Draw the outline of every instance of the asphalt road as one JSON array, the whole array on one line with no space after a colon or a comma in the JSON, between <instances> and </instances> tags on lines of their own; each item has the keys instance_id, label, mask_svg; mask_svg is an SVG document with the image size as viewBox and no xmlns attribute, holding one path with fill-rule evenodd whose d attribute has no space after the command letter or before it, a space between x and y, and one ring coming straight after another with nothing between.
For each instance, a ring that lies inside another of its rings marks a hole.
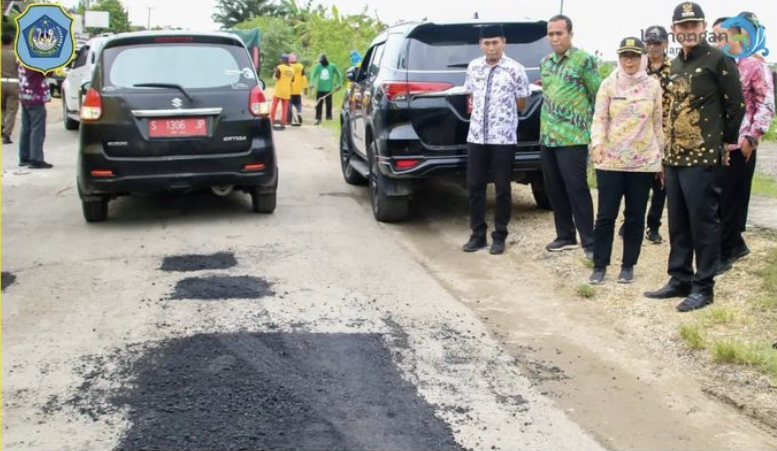
<instances>
[{"instance_id":1,"label":"asphalt road","mask_svg":"<svg viewBox=\"0 0 777 451\"><path fill-rule=\"evenodd\" d=\"M465 256L458 250L465 228L460 213L461 189L436 186L430 212L405 225L385 226L373 221L365 189L344 185L339 172L335 142L324 129L308 126L276 133L280 170L279 206L274 215L253 215L248 196L236 193L224 199L208 194L127 198L111 203L108 223L85 224L74 185L77 133L65 131L53 103L45 152L54 169L33 171L16 168L15 145L3 147L2 249L3 253L3 450L260 450L541 450L652 449L770 449L775 437L705 396L676 370L663 368L657 377L652 363L620 341L608 325L578 318L576 308L557 296L538 266L521 265L521 255L497 261L487 255Z\"/></svg>"}]
</instances>

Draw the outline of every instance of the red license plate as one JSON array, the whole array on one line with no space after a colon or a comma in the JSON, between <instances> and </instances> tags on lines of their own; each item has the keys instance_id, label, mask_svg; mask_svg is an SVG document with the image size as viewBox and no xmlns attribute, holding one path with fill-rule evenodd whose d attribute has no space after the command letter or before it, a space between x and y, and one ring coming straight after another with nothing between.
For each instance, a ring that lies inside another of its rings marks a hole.
<instances>
[{"instance_id":1,"label":"red license plate","mask_svg":"<svg viewBox=\"0 0 777 451\"><path fill-rule=\"evenodd\" d=\"M207 127L207 118L162 118L160 119L150 119L148 125L149 137L153 138L164 137L178 137L201 136L207 136L208 132Z\"/></svg>"}]
</instances>

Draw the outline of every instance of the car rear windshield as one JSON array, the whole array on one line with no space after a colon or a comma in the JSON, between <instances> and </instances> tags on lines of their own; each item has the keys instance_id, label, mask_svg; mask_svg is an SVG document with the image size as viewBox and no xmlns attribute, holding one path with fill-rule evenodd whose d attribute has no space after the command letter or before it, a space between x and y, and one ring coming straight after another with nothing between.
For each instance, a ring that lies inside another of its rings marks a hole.
<instances>
[{"instance_id":1,"label":"car rear windshield","mask_svg":"<svg viewBox=\"0 0 777 451\"><path fill-rule=\"evenodd\" d=\"M410 33L408 52L405 64L407 69L420 71L453 70L457 68L466 69L470 61L484 55L479 45L479 29L474 25L454 25L421 27ZM527 68L539 68L540 61L552 51L546 37L546 27L545 22L504 25L507 42L505 55L516 60Z\"/></svg>"},{"instance_id":2,"label":"car rear windshield","mask_svg":"<svg viewBox=\"0 0 777 451\"><path fill-rule=\"evenodd\" d=\"M106 86L121 88L130 88L136 85L146 83L169 83L192 89L221 87L240 83L247 87L254 87L256 76L245 49L239 46L213 44L185 43L156 43L113 47L106 50L103 56L105 64L104 77Z\"/></svg>"}]
</instances>

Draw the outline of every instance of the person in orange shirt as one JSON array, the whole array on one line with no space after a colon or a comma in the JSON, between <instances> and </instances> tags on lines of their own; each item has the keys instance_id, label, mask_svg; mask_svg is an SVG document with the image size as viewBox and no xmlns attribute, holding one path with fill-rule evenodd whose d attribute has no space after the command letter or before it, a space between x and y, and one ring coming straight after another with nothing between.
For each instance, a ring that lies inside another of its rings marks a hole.
<instances>
[{"instance_id":1,"label":"person in orange shirt","mask_svg":"<svg viewBox=\"0 0 777 451\"><path fill-rule=\"evenodd\" d=\"M299 62L296 55L294 53L290 53L288 57L290 66L294 69L295 73L291 86L290 105L288 112L287 121L294 126L302 126L302 118L301 114L302 110L302 97L303 89L307 95L307 79L304 68L304 65ZM296 110L296 115L294 114L294 110Z\"/></svg>"},{"instance_id":2,"label":"person in orange shirt","mask_svg":"<svg viewBox=\"0 0 777 451\"><path fill-rule=\"evenodd\" d=\"M274 72L273 79L276 81L271 108L271 120L276 130L281 130L285 129L289 106L289 100L291 96L292 81L295 74L294 69L289 64L288 55L282 54L279 59L279 63ZM276 123L275 119L278 105L280 103L282 107L280 124Z\"/></svg>"}]
</instances>

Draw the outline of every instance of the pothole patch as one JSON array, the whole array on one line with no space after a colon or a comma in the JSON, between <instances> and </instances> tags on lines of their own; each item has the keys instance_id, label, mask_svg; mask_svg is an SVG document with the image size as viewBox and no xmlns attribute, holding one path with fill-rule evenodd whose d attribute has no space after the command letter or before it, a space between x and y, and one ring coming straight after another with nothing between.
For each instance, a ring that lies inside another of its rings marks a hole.
<instances>
[{"instance_id":1,"label":"pothole patch","mask_svg":"<svg viewBox=\"0 0 777 451\"><path fill-rule=\"evenodd\" d=\"M435 415L434 407L427 403L412 383L403 378L394 363L381 334L250 333L225 334L201 334L167 340L147 347L129 361L112 357L97 368L90 365L88 384L81 385L74 408L102 417L103 413L126 412L129 426L115 449L121 451L160 449L187 451L216 449L223 450L326 450L461 451L449 426ZM108 393L94 390L104 384L103 379L122 384ZM95 402L99 409L88 408Z\"/></svg>"},{"instance_id":2,"label":"pothole patch","mask_svg":"<svg viewBox=\"0 0 777 451\"><path fill-rule=\"evenodd\" d=\"M168 272L187 272L207 270L219 270L231 268L237 265L237 261L233 253L229 252L220 252L215 254L205 255L191 255L169 256L164 258L160 270Z\"/></svg>"},{"instance_id":3,"label":"pothole patch","mask_svg":"<svg viewBox=\"0 0 777 451\"><path fill-rule=\"evenodd\" d=\"M9 287L15 283L17 279L16 275L10 272L2 272L1 275L1 290L4 291Z\"/></svg>"},{"instance_id":4,"label":"pothole patch","mask_svg":"<svg viewBox=\"0 0 777 451\"><path fill-rule=\"evenodd\" d=\"M212 276L208 277L194 277L181 280L177 284L171 298L178 300L186 299L205 300L250 299L258 299L274 295L270 283L261 278L249 276Z\"/></svg>"}]
</instances>

